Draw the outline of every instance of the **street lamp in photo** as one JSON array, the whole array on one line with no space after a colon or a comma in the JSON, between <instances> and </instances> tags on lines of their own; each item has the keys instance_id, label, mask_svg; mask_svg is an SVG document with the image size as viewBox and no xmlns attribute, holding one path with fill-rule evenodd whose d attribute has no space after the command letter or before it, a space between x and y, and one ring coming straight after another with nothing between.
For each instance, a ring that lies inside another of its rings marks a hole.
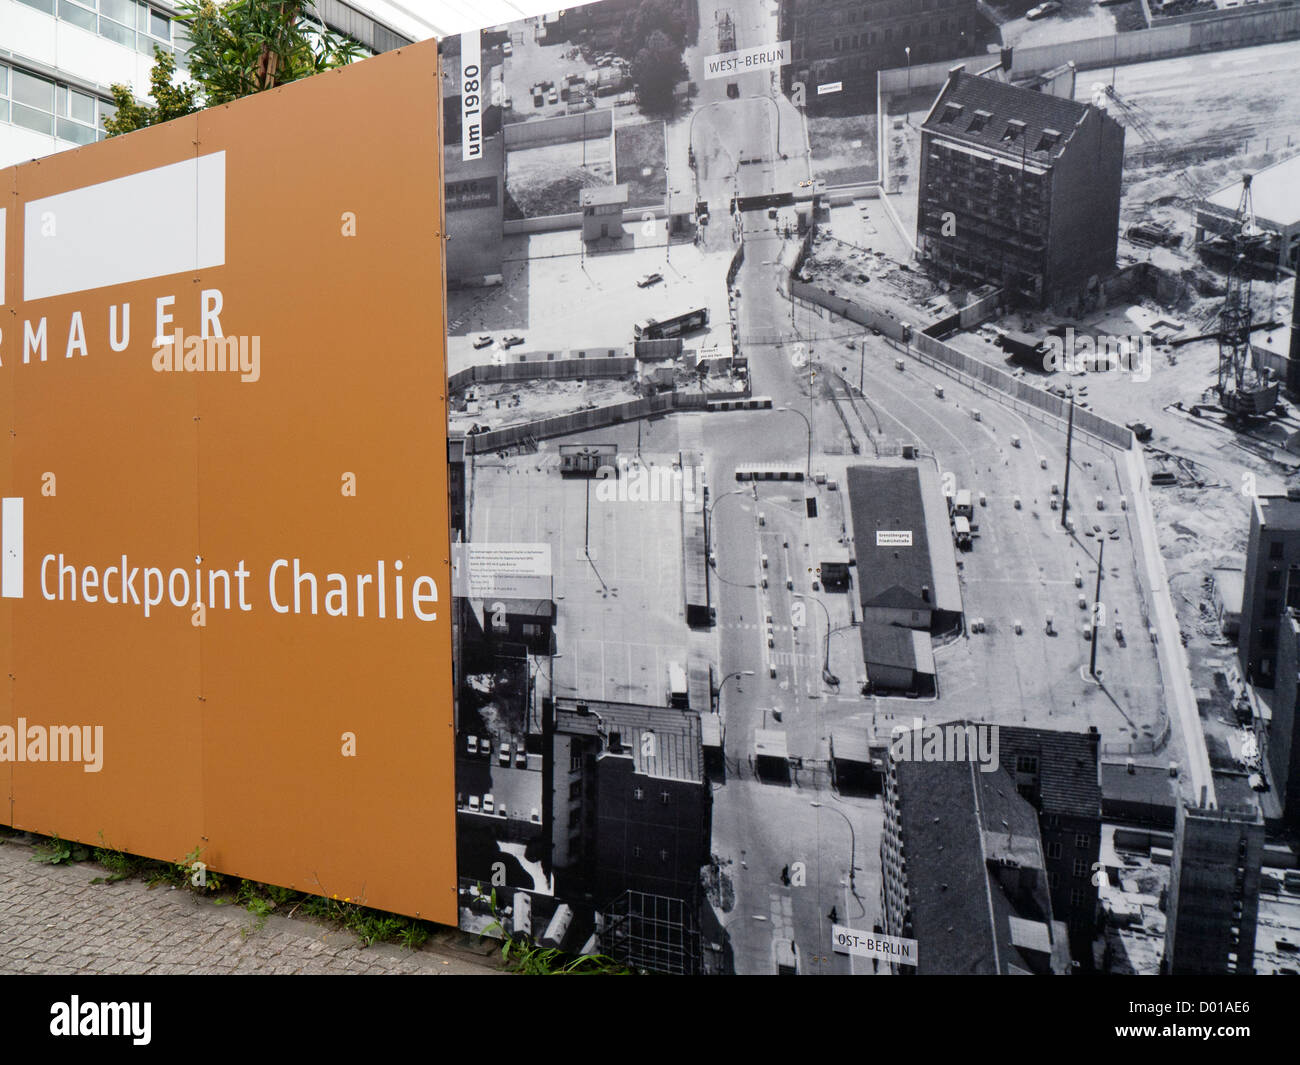
<instances>
[{"instance_id":1,"label":"street lamp in photo","mask_svg":"<svg viewBox=\"0 0 1300 1065\"><path fill-rule=\"evenodd\" d=\"M721 707L721 697L723 689L727 681L733 678L752 677L756 674L754 670L740 670L728 673L722 679L717 688L718 705L719 711ZM741 689L738 682L737 687L738 693Z\"/></svg>"},{"instance_id":2,"label":"street lamp in photo","mask_svg":"<svg viewBox=\"0 0 1300 1065\"><path fill-rule=\"evenodd\" d=\"M794 413L803 419L807 427L807 433L808 437L807 446L807 459L805 475L807 481L811 481L811 463L812 433L811 420L802 412L792 407L784 406L775 408L776 411L789 412Z\"/></svg>"},{"instance_id":3,"label":"street lamp in photo","mask_svg":"<svg viewBox=\"0 0 1300 1065\"><path fill-rule=\"evenodd\" d=\"M856 851L856 835L852 822L844 812L833 806L817 801L811 801L810 806L817 809L828 809L840 815L845 820L850 832L851 846L849 877L851 890L856 898L855 881Z\"/></svg>"},{"instance_id":4,"label":"street lamp in photo","mask_svg":"<svg viewBox=\"0 0 1300 1065\"><path fill-rule=\"evenodd\" d=\"M833 630L828 608L819 598L795 592L793 599L812 601L821 607L826 619L826 635L824 645L823 680L833 688L837 688L839 684L839 678L831 672L829 656L830 650L830 638Z\"/></svg>"},{"instance_id":5,"label":"street lamp in photo","mask_svg":"<svg viewBox=\"0 0 1300 1065\"><path fill-rule=\"evenodd\" d=\"M906 97L910 97L910 58L911 50L910 46L905 46L905 51L907 63L907 68Z\"/></svg>"}]
</instances>

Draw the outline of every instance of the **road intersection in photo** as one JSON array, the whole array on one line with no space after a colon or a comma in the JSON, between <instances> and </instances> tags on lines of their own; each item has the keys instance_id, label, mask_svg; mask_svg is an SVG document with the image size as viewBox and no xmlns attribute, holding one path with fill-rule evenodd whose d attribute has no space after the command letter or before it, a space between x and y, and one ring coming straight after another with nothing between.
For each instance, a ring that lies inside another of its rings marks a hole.
<instances>
[{"instance_id":1,"label":"road intersection in photo","mask_svg":"<svg viewBox=\"0 0 1300 1065\"><path fill-rule=\"evenodd\" d=\"M448 929L414 952L389 943L363 947L353 933L315 920L271 914L260 929L254 916L234 903L220 905L163 884L150 889L143 879L133 878L110 884L91 884L92 879L109 875L95 862L53 866L34 862L34 847L20 837L0 840L0 974L81 975L143 974L162 975L237 974L313 975L364 974L484 975L501 972L493 945Z\"/></svg>"}]
</instances>

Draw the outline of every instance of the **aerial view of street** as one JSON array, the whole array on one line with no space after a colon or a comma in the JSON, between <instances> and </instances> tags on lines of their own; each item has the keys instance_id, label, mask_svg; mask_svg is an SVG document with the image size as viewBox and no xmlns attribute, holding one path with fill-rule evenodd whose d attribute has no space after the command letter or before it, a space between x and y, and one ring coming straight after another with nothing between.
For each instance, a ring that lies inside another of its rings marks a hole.
<instances>
[{"instance_id":1,"label":"aerial view of street","mask_svg":"<svg viewBox=\"0 0 1300 1065\"><path fill-rule=\"evenodd\" d=\"M1294 76L1297 13L1233 7L1187 22L1153 2L894 5L873 0L604 0L443 41L451 421L465 581L458 593L457 803L462 928L501 926L550 946L678 973L1284 972L1300 927L1294 834L1300 802L1294 732L1300 597L1284 568L1300 561L1300 495L1287 489L1300 465L1300 352L1292 320L1300 215L1300 83Z\"/></svg>"}]
</instances>

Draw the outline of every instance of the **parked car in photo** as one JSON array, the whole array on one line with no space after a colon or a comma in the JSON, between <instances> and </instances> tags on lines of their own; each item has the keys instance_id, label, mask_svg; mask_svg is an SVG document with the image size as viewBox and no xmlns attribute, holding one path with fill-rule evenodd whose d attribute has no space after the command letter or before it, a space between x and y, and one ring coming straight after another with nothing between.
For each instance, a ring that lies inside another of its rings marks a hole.
<instances>
[{"instance_id":1,"label":"parked car in photo","mask_svg":"<svg viewBox=\"0 0 1300 1065\"><path fill-rule=\"evenodd\" d=\"M514 346L525 343L525 338L518 335L512 334L503 338L501 342L504 348L508 349Z\"/></svg>"},{"instance_id":2,"label":"parked car in photo","mask_svg":"<svg viewBox=\"0 0 1300 1065\"><path fill-rule=\"evenodd\" d=\"M547 102L551 104L555 104L559 102L559 96L557 91L553 88L547 93Z\"/></svg>"},{"instance_id":3,"label":"parked car in photo","mask_svg":"<svg viewBox=\"0 0 1300 1065\"><path fill-rule=\"evenodd\" d=\"M513 46L511 41L508 40L503 43L502 50L503 57L510 57L513 53Z\"/></svg>"},{"instance_id":4,"label":"parked car in photo","mask_svg":"<svg viewBox=\"0 0 1300 1065\"><path fill-rule=\"evenodd\" d=\"M663 281L663 275L658 272L653 272L645 275L637 281L637 286L643 288L649 287L655 284Z\"/></svg>"},{"instance_id":5,"label":"parked car in photo","mask_svg":"<svg viewBox=\"0 0 1300 1065\"><path fill-rule=\"evenodd\" d=\"M478 350L492 345L494 342L493 338L489 335L479 335L476 339L473 344L474 349Z\"/></svg>"},{"instance_id":6,"label":"parked car in photo","mask_svg":"<svg viewBox=\"0 0 1300 1065\"><path fill-rule=\"evenodd\" d=\"M1062 4L1056 0L1047 0L1047 2L1042 3L1032 8L1027 12L1026 17L1031 20L1037 20L1051 15L1061 10Z\"/></svg>"}]
</instances>

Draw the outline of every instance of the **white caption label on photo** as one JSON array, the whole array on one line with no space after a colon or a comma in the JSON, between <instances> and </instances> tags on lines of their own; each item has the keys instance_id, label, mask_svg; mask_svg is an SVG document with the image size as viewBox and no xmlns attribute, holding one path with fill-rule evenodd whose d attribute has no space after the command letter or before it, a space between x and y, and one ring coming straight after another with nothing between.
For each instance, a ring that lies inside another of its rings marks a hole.
<instances>
[{"instance_id":1,"label":"white caption label on photo","mask_svg":"<svg viewBox=\"0 0 1300 1065\"><path fill-rule=\"evenodd\" d=\"M705 58L705 79L710 80L753 71L778 69L790 62L791 49L789 40L758 46L736 51L712 55Z\"/></svg>"},{"instance_id":2,"label":"white caption label on photo","mask_svg":"<svg viewBox=\"0 0 1300 1065\"><path fill-rule=\"evenodd\" d=\"M481 62L480 33L476 30L460 34L462 137L462 161L473 161L482 157L483 143L484 80Z\"/></svg>"},{"instance_id":3,"label":"white caption label on photo","mask_svg":"<svg viewBox=\"0 0 1300 1065\"><path fill-rule=\"evenodd\" d=\"M878 530L876 534L876 543L877 547L913 546L912 530Z\"/></svg>"},{"instance_id":4,"label":"white caption label on photo","mask_svg":"<svg viewBox=\"0 0 1300 1065\"><path fill-rule=\"evenodd\" d=\"M900 964L916 966L918 957L918 942L914 940L867 932L836 924L833 928L832 943L834 952L884 960Z\"/></svg>"}]
</instances>

